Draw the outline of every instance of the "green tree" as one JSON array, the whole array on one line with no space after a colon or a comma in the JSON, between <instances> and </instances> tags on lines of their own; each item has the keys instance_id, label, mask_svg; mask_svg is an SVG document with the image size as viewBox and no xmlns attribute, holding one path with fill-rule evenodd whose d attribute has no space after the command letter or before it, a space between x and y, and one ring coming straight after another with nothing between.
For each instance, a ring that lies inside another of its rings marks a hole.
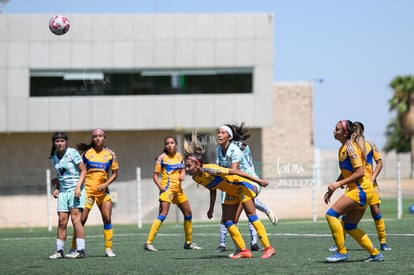
<instances>
[{"instance_id":1,"label":"green tree","mask_svg":"<svg viewBox=\"0 0 414 275\"><path fill-rule=\"evenodd\" d=\"M404 153L409 152L411 151L410 140L405 137L401 130L401 128L396 118L395 118L391 120L387 126L386 133L387 140L385 145L383 149L385 153L387 153L395 150L397 154L400 153Z\"/></svg>"},{"instance_id":2,"label":"green tree","mask_svg":"<svg viewBox=\"0 0 414 275\"><path fill-rule=\"evenodd\" d=\"M395 121L391 121L387 128L387 133L391 135L388 137L387 144L385 149L395 149L397 153L404 152L404 150L411 151L411 168L410 177L414 177L414 76L408 75L404 76L397 76L391 81L390 86L393 90L393 96L389 101L390 107L390 111L396 111L396 117ZM393 129L394 133L390 133ZM390 147L386 148L388 144Z\"/></svg>"}]
</instances>

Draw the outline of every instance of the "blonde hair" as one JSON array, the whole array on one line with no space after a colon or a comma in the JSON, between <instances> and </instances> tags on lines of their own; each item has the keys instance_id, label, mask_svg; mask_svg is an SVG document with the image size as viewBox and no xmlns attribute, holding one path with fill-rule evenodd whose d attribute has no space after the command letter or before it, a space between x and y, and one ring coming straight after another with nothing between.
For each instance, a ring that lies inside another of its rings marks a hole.
<instances>
[{"instance_id":1,"label":"blonde hair","mask_svg":"<svg viewBox=\"0 0 414 275\"><path fill-rule=\"evenodd\" d=\"M364 129L362 124L358 122L354 122L355 129L351 136L351 140L355 142L360 149L363 155L363 159L365 162L366 150L364 134Z\"/></svg>"},{"instance_id":2,"label":"blonde hair","mask_svg":"<svg viewBox=\"0 0 414 275\"><path fill-rule=\"evenodd\" d=\"M197 131L193 131L195 132L192 132L191 140L184 140L184 149L186 157L186 158L191 157L196 159L201 163L203 163L205 151L205 149L202 145L202 144L199 140L197 135Z\"/></svg>"}]
</instances>

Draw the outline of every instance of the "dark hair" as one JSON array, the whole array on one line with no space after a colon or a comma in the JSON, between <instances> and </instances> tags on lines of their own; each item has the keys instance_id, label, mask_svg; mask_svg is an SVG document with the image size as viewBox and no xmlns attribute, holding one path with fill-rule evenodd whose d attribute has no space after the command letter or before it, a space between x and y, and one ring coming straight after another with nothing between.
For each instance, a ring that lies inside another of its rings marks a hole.
<instances>
[{"instance_id":1,"label":"dark hair","mask_svg":"<svg viewBox=\"0 0 414 275\"><path fill-rule=\"evenodd\" d=\"M81 143L76 144L76 148L78 152L79 152L81 156L82 155L88 150L93 147L94 147L94 143L93 142L89 143L91 144Z\"/></svg>"},{"instance_id":2,"label":"dark hair","mask_svg":"<svg viewBox=\"0 0 414 275\"><path fill-rule=\"evenodd\" d=\"M249 132L249 128L244 121L240 123L226 124L228 126L232 129L233 133L233 140L236 141L244 141L248 139L251 135Z\"/></svg>"},{"instance_id":3,"label":"dark hair","mask_svg":"<svg viewBox=\"0 0 414 275\"><path fill-rule=\"evenodd\" d=\"M177 141L176 137L172 136L166 136L164 139L164 147L163 151L159 154L157 156L155 159L156 161L160 155L164 153L167 154L168 152L169 151L165 148L165 144L167 140L168 139L172 138L177 146Z\"/></svg>"},{"instance_id":4,"label":"dark hair","mask_svg":"<svg viewBox=\"0 0 414 275\"><path fill-rule=\"evenodd\" d=\"M341 120L340 122L343 129L347 134L346 136L348 140L349 139L350 139L352 135L355 131L355 127L356 128L352 121L348 120Z\"/></svg>"},{"instance_id":5,"label":"dark hair","mask_svg":"<svg viewBox=\"0 0 414 275\"><path fill-rule=\"evenodd\" d=\"M58 139L63 139L67 141L68 140L68 136L66 132L54 132L51 139L52 141L52 145L50 154L49 159L51 159L56 150L56 148L54 142Z\"/></svg>"}]
</instances>

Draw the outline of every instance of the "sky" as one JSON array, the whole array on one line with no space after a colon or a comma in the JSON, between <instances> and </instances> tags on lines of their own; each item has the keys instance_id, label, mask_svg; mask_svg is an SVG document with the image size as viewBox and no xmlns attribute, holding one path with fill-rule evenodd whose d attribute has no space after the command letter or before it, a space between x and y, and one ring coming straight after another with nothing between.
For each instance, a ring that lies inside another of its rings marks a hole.
<instances>
[{"instance_id":1,"label":"sky","mask_svg":"<svg viewBox=\"0 0 414 275\"><path fill-rule=\"evenodd\" d=\"M414 24L411 18L414 7L414 0L349 0L343 1L321 0L165 0L119 0L115 1L99 0L72 0L68 1L32 0L12 0L2 8L2 13L43 13L49 16L57 14L90 13L224 13L268 12L275 15L274 54L274 82L310 81L314 88L314 137L315 147L324 150L336 150L340 145L333 137L333 130L337 121L344 119L364 122L366 138L375 142L382 149L386 141L385 132L387 123L396 115L389 112L388 100L392 97L393 92L389 85L393 78L397 76L414 74Z\"/></svg>"}]
</instances>

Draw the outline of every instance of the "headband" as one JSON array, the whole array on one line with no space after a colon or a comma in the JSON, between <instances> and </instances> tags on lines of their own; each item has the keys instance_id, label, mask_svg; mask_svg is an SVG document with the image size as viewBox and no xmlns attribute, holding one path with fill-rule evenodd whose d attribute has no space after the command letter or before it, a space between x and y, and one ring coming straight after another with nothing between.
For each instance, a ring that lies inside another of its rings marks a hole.
<instances>
[{"instance_id":1,"label":"headband","mask_svg":"<svg viewBox=\"0 0 414 275\"><path fill-rule=\"evenodd\" d=\"M340 121L343 128L347 136L349 135L347 124L345 120L342 120Z\"/></svg>"},{"instance_id":2,"label":"headband","mask_svg":"<svg viewBox=\"0 0 414 275\"><path fill-rule=\"evenodd\" d=\"M104 130L100 128L95 128L97 129L92 130L92 136L94 135L103 134L101 135L106 136L106 134Z\"/></svg>"},{"instance_id":3,"label":"headband","mask_svg":"<svg viewBox=\"0 0 414 275\"><path fill-rule=\"evenodd\" d=\"M202 163L198 160L198 159L193 156L188 156L187 158L192 160L200 164Z\"/></svg>"},{"instance_id":4,"label":"headband","mask_svg":"<svg viewBox=\"0 0 414 275\"><path fill-rule=\"evenodd\" d=\"M233 132L229 126L225 125L221 126L219 129L225 130L229 135L231 140L232 138L233 140Z\"/></svg>"}]
</instances>

